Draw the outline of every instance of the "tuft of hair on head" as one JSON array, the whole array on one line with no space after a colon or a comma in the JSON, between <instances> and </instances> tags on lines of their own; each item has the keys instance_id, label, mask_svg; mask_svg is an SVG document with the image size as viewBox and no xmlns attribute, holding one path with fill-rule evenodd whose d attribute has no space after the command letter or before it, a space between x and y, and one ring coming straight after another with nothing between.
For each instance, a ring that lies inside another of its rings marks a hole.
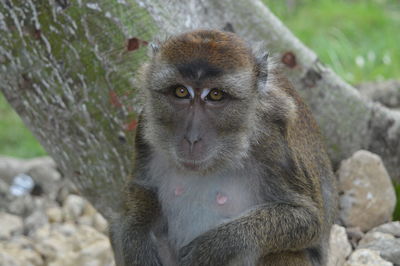
<instances>
[{"instance_id":1,"label":"tuft of hair on head","mask_svg":"<svg viewBox=\"0 0 400 266\"><path fill-rule=\"evenodd\" d=\"M154 41L150 42L148 52L148 56L151 58L155 56L159 51L161 46L161 42L158 40L152 40Z\"/></svg>"},{"instance_id":2,"label":"tuft of hair on head","mask_svg":"<svg viewBox=\"0 0 400 266\"><path fill-rule=\"evenodd\" d=\"M252 47L252 52L255 59L255 65L257 77L257 88L260 93L264 94L267 92L268 88L267 83L269 76L269 52L266 48L264 42L256 42Z\"/></svg>"},{"instance_id":3,"label":"tuft of hair on head","mask_svg":"<svg viewBox=\"0 0 400 266\"><path fill-rule=\"evenodd\" d=\"M148 48L147 55L151 58L155 56L159 53L162 48L163 44L172 36L166 33L158 33L157 35L153 36L153 40L149 43Z\"/></svg>"}]
</instances>

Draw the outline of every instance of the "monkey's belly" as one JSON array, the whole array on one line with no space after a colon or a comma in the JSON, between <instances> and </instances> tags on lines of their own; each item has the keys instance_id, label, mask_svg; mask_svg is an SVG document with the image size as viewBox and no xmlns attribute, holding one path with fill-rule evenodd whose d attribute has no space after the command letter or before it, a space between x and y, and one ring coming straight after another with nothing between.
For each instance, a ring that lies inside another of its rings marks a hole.
<instances>
[{"instance_id":1,"label":"monkey's belly","mask_svg":"<svg viewBox=\"0 0 400 266\"><path fill-rule=\"evenodd\" d=\"M258 203L251 185L238 178L230 177L221 177L206 180L199 178L192 178L170 177L169 182L164 184L159 191L163 214L166 219L168 226L168 240L172 248L177 251L199 235L213 228L238 216Z\"/></svg>"}]
</instances>

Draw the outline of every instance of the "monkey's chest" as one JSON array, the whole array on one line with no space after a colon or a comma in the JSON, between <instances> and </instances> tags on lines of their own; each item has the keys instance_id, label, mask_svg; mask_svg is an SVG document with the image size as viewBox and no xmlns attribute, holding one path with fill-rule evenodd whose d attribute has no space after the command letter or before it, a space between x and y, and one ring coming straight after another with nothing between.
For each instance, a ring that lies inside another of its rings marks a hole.
<instances>
[{"instance_id":1,"label":"monkey's chest","mask_svg":"<svg viewBox=\"0 0 400 266\"><path fill-rule=\"evenodd\" d=\"M164 217L168 224L168 239L171 245L177 249L187 244L196 237L205 232L219 225L238 216L253 206L257 204L256 195L251 186L242 179L235 177L220 177L204 180L204 177L195 177L187 178L178 176L169 177L159 188L159 197Z\"/></svg>"}]
</instances>

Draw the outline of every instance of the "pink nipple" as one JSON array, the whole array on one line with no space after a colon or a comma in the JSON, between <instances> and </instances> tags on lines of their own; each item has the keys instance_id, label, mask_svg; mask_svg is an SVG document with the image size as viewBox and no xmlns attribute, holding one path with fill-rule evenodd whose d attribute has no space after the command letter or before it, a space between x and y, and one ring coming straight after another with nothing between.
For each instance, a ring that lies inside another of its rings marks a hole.
<instances>
[{"instance_id":1,"label":"pink nipple","mask_svg":"<svg viewBox=\"0 0 400 266\"><path fill-rule=\"evenodd\" d=\"M219 192L218 191L216 198L216 202L220 205L222 205L226 203L228 198L226 197L228 196L223 195Z\"/></svg>"},{"instance_id":2,"label":"pink nipple","mask_svg":"<svg viewBox=\"0 0 400 266\"><path fill-rule=\"evenodd\" d=\"M183 194L184 190L184 188L180 186L179 186L175 188L174 193L175 196L179 196Z\"/></svg>"}]
</instances>

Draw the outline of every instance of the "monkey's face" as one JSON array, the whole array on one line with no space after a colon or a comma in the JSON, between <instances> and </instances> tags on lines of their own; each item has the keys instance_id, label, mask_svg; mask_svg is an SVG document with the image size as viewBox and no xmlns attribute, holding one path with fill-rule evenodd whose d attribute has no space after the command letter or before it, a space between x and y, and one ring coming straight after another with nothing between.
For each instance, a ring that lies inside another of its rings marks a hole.
<instances>
[{"instance_id":1,"label":"monkey's face","mask_svg":"<svg viewBox=\"0 0 400 266\"><path fill-rule=\"evenodd\" d=\"M145 107L145 136L155 149L161 151L179 167L195 171L206 171L229 165L240 166L241 160L247 153L255 121L255 107L258 96L255 61L251 51L243 41L233 34L216 31L197 31L168 39L161 47L156 49L151 61L143 73L144 86L146 98Z\"/></svg>"},{"instance_id":2,"label":"monkey's face","mask_svg":"<svg viewBox=\"0 0 400 266\"><path fill-rule=\"evenodd\" d=\"M222 74L214 74L202 79L194 78L190 75L185 75L184 67L187 71L187 66L172 67L167 65L163 70L157 69L157 75L153 76L149 85L146 104L147 122L147 134L153 136L148 139L153 145L161 150L179 167L194 171L202 171L215 169L219 167L226 167L227 163L239 166L242 158L246 155L249 145L249 137L252 129L250 117L254 116L254 103L257 96L253 88L251 71L241 71L236 73ZM202 69L196 69L196 75L205 75L210 68L204 69L205 62L201 62ZM158 79L161 75L163 80ZM166 77L171 74L171 78Z\"/></svg>"}]
</instances>

